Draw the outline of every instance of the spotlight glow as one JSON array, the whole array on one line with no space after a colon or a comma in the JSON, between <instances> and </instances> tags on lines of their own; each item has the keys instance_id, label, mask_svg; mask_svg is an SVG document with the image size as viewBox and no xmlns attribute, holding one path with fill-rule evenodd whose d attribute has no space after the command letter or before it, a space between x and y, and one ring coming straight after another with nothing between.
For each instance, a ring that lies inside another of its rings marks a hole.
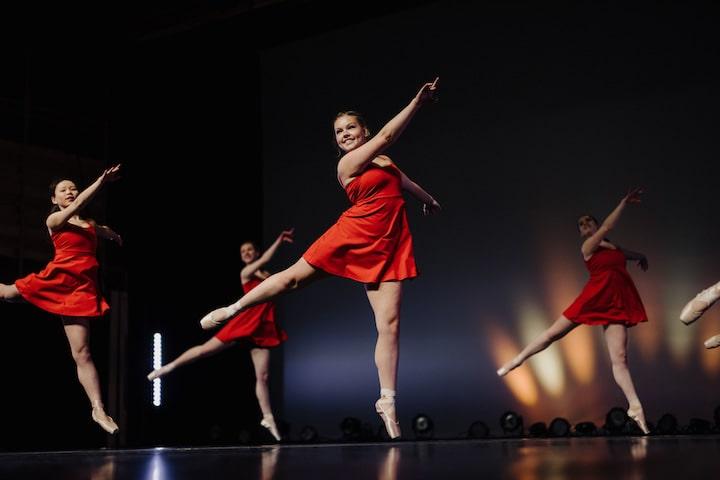
<instances>
[{"instance_id":1,"label":"spotlight glow","mask_svg":"<svg viewBox=\"0 0 720 480\"><path fill-rule=\"evenodd\" d=\"M565 388L565 374L562 360L557 345L553 344L544 351L530 358L529 362L540 384L544 390L553 396L558 396L562 394ZM524 345L528 344L551 325L546 316L534 301L523 300L515 303L519 306L519 320L521 339Z\"/></svg>"},{"instance_id":2,"label":"spotlight glow","mask_svg":"<svg viewBox=\"0 0 720 480\"><path fill-rule=\"evenodd\" d=\"M153 369L159 369L162 365L162 337L160 333L155 333L153 336ZM162 396L161 393L161 378L157 378L152 381L153 393L153 405L157 407L161 405Z\"/></svg>"},{"instance_id":3,"label":"spotlight glow","mask_svg":"<svg viewBox=\"0 0 720 480\"><path fill-rule=\"evenodd\" d=\"M567 259L567 255L560 251L559 247L552 247L558 243L550 242L543 257L547 259L543 264L543 276L546 287L547 303L554 315L559 317L562 311L569 306L581 291L583 283L579 281L580 275ZM581 384L590 384L595 377L596 369L596 351L592 329L579 327L575 329L558 343L566 361L566 365L575 379Z\"/></svg>"}]
</instances>

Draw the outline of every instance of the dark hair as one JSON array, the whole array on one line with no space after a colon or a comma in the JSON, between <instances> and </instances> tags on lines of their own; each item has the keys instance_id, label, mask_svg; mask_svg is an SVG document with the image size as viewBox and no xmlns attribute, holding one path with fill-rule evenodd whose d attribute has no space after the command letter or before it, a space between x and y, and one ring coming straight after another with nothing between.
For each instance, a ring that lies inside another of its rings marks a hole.
<instances>
[{"instance_id":1,"label":"dark hair","mask_svg":"<svg viewBox=\"0 0 720 480\"><path fill-rule=\"evenodd\" d=\"M49 188L49 192L51 199L53 198L55 194L55 190L58 184L64 181L73 181L66 178L56 178L50 183ZM54 213L60 210L59 206L57 204L53 204L50 211L50 214Z\"/></svg>"},{"instance_id":2,"label":"dark hair","mask_svg":"<svg viewBox=\"0 0 720 480\"><path fill-rule=\"evenodd\" d=\"M241 247L246 244L251 244L255 249L255 250L259 251L259 249L258 245L255 241L251 240L246 240L240 244L240 248Z\"/></svg>"},{"instance_id":3,"label":"dark hair","mask_svg":"<svg viewBox=\"0 0 720 480\"><path fill-rule=\"evenodd\" d=\"M357 111L351 110L343 111L337 113L334 119L333 124L339 118L345 116L350 116L355 117L358 123L366 132L369 137L370 131L367 124L363 114ZM338 157L342 156L343 152L337 145L334 133L334 127L333 130L333 145L335 146Z\"/></svg>"},{"instance_id":4,"label":"dark hair","mask_svg":"<svg viewBox=\"0 0 720 480\"><path fill-rule=\"evenodd\" d=\"M595 216L590 214L582 214L577 217L578 220L584 217L588 217L592 220L599 226L600 224ZM576 223L577 225L577 220ZM578 227L579 229L579 226Z\"/></svg>"}]
</instances>

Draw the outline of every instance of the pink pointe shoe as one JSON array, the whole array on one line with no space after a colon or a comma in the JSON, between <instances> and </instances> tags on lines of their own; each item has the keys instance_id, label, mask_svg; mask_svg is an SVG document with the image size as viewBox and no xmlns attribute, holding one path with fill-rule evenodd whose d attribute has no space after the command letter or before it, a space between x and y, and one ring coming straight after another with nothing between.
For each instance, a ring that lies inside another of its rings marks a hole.
<instances>
[{"instance_id":1,"label":"pink pointe shoe","mask_svg":"<svg viewBox=\"0 0 720 480\"><path fill-rule=\"evenodd\" d=\"M720 334L714 336L707 339L704 343L705 348L710 349L716 348L716 347L720 346Z\"/></svg>"},{"instance_id":2,"label":"pink pointe shoe","mask_svg":"<svg viewBox=\"0 0 720 480\"><path fill-rule=\"evenodd\" d=\"M273 437L279 442L281 441L281 436L274 420L274 416L271 414L267 415L264 415L262 421L261 419L260 425L268 430Z\"/></svg>"},{"instance_id":3,"label":"pink pointe shoe","mask_svg":"<svg viewBox=\"0 0 720 480\"><path fill-rule=\"evenodd\" d=\"M401 431L399 423L396 418L395 403L394 396L385 396L383 395L375 404L376 411L384 423L388 434L391 439L395 439L401 437Z\"/></svg>"},{"instance_id":4,"label":"pink pointe shoe","mask_svg":"<svg viewBox=\"0 0 720 480\"><path fill-rule=\"evenodd\" d=\"M223 307L212 311L206 315L201 319L200 324L202 329L207 330L212 329L218 327L224 323L233 316L233 315L229 307Z\"/></svg>"},{"instance_id":5,"label":"pink pointe shoe","mask_svg":"<svg viewBox=\"0 0 720 480\"><path fill-rule=\"evenodd\" d=\"M648 435L650 432L647 426L643 410L641 407L634 409L628 409L627 412L628 417L634 421L638 426L644 435Z\"/></svg>"},{"instance_id":6,"label":"pink pointe shoe","mask_svg":"<svg viewBox=\"0 0 720 480\"><path fill-rule=\"evenodd\" d=\"M688 325L700 318L706 310L710 308L720 297L720 282L702 291L686 304L679 317L682 322Z\"/></svg>"},{"instance_id":7,"label":"pink pointe shoe","mask_svg":"<svg viewBox=\"0 0 720 480\"><path fill-rule=\"evenodd\" d=\"M115 422L111 417L107 415L102 407L98 406L92 408L92 419L101 426L104 430L110 434L114 434L120 429Z\"/></svg>"}]
</instances>

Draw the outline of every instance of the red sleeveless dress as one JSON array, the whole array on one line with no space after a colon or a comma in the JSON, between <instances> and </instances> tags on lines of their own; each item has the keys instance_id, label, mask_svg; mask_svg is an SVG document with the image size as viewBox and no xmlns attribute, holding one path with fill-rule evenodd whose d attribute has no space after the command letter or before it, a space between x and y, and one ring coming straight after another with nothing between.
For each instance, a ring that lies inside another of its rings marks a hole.
<instances>
[{"instance_id":1,"label":"red sleeveless dress","mask_svg":"<svg viewBox=\"0 0 720 480\"><path fill-rule=\"evenodd\" d=\"M413 252L412 238L409 228L401 186L401 173L394 164L382 167L370 162L366 170L348 184L345 189L352 206L342 214L336 223L308 248L302 257L311 265L331 274L365 283L372 283L413 278L418 274Z\"/></svg>"},{"instance_id":2,"label":"red sleeveless dress","mask_svg":"<svg viewBox=\"0 0 720 480\"><path fill-rule=\"evenodd\" d=\"M585 262L590 274L590 279L579 296L562 314L573 322L591 325L606 325L616 323L632 326L638 323L647 321L647 315L637 290L626 268L626 256L618 249L612 249L601 247Z\"/></svg>"},{"instance_id":3,"label":"red sleeveless dress","mask_svg":"<svg viewBox=\"0 0 720 480\"><path fill-rule=\"evenodd\" d=\"M214 337L224 343L228 343L240 339L246 339L260 347L271 347L278 346L287 339L287 333L275 323L275 306L273 302L265 302L249 308L232 317ZM244 292L247 293L263 281L254 277L246 283L242 285Z\"/></svg>"},{"instance_id":4,"label":"red sleeveless dress","mask_svg":"<svg viewBox=\"0 0 720 480\"><path fill-rule=\"evenodd\" d=\"M54 314L72 317L98 317L104 315L110 308L100 293L98 286L98 263L95 255L97 243L95 227L91 224L87 229L67 222L62 228L50 235L55 249L54 259L41 272L29 275L16 281L15 285L24 299L35 306Z\"/></svg>"}]
</instances>

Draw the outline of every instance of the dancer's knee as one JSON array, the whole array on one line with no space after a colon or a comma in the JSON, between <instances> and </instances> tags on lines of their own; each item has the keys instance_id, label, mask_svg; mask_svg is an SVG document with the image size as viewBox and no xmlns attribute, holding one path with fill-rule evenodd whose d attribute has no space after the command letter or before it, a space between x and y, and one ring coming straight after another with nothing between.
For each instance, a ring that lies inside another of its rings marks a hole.
<instances>
[{"instance_id":1,"label":"dancer's knee","mask_svg":"<svg viewBox=\"0 0 720 480\"><path fill-rule=\"evenodd\" d=\"M77 365L84 365L92 363L92 357L90 351L89 345L84 345L77 348L72 349L72 353L73 359Z\"/></svg>"}]
</instances>

